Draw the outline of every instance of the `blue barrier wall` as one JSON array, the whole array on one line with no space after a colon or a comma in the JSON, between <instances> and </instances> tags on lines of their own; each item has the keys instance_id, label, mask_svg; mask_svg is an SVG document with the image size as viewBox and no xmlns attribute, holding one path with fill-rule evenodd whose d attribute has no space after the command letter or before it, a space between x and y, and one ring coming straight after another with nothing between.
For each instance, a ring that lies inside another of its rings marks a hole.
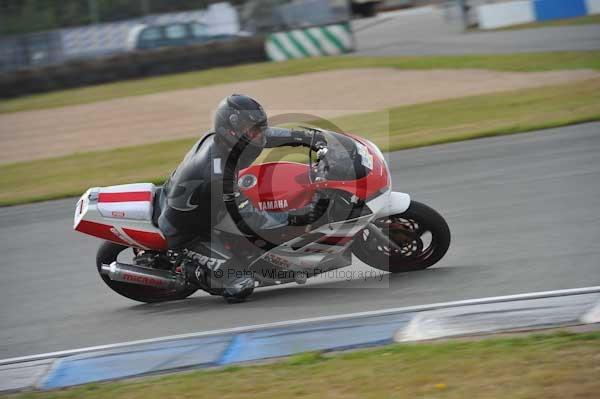
<instances>
[{"instance_id":1,"label":"blue barrier wall","mask_svg":"<svg viewBox=\"0 0 600 399\"><path fill-rule=\"evenodd\" d=\"M507 0L503 2L488 4L484 4L477 6L477 14L479 27L483 29L491 29L533 22L537 22L578 17L595 14L600 14L600 0L521 0L517 1L511 0Z\"/></svg>"},{"instance_id":2,"label":"blue barrier wall","mask_svg":"<svg viewBox=\"0 0 600 399\"><path fill-rule=\"evenodd\" d=\"M587 7L584 0L534 0L534 7L537 21L543 21L576 17L587 15Z\"/></svg>"}]
</instances>

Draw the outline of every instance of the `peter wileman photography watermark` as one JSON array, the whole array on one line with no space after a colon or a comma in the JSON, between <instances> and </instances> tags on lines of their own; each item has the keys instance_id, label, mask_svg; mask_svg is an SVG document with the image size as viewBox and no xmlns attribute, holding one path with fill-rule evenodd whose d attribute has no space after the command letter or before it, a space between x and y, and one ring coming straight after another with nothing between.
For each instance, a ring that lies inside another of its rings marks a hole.
<instances>
[{"instance_id":1,"label":"peter wileman photography watermark","mask_svg":"<svg viewBox=\"0 0 600 399\"><path fill-rule=\"evenodd\" d=\"M322 270L317 267L310 270L310 275L308 271L273 269L264 269L259 271L249 270L238 270L229 268L223 269L218 269L211 271L212 275L216 278L221 278L236 279L246 277L260 277L276 281L284 281L288 280L301 281L310 278L317 280L332 282L339 281L358 281L378 283L387 282L389 274L384 271L372 269L373 270L355 270L350 268L346 268L329 270Z\"/></svg>"}]
</instances>

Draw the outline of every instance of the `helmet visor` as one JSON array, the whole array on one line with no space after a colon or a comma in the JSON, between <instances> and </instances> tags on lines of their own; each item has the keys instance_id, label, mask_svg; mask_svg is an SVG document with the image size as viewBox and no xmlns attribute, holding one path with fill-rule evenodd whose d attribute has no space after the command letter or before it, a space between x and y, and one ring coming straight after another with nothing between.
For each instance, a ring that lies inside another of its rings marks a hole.
<instances>
[{"instance_id":1,"label":"helmet visor","mask_svg":"<svg viewBox=\"0 0 600 399\"><path fill-rule=\"evenodd\" d=\"M261 123L254 125L247 129L243 134L247 141L252 144L259 146L264 147L266 140L265 131L267 126L266 123Z\"/></svg>"}]
</instances>

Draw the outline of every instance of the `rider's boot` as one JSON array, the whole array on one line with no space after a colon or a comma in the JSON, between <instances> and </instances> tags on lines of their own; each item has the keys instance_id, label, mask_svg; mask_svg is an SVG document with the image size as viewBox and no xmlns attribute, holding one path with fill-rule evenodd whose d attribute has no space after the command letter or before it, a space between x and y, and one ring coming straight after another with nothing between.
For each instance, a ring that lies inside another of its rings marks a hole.
<instances>
[{"instance_id":1,"label":"rider's boot","mask_svg":"<svg viewBox=\"0 0 600 399\"><path fill-rule=\"evenodd\" d=\"M229 303L237 303L244 302L248 296L252 294L255 286L255 282L254 277L243 277L237 278L231 281L226 282L223 288L223 298Z\"/></svg>"},{"instance_id":2,"label":"rider's boot","mask_svg":"<svg viewBox=\"0 0 600 399\"><path fill-rule=\"evenodd\" d=\"M252 294L255 286L255 280L251 272L231 267L226 263L218 269L212 269L191 260L185 263L185 268L188 281L204 290L210 294L223 296L226 301L230 303L236 303L243 302L248 296Z\"/></svg>"}]
</instances>

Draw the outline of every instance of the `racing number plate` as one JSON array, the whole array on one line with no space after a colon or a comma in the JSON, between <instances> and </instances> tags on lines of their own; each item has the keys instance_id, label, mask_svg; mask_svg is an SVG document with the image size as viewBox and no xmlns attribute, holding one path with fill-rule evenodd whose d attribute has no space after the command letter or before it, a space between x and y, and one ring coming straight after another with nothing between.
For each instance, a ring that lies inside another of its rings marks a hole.
<instances>
[{"instance_id":1,"label":"racing number plate","mask_svg":"<svg viewBox=\"0 0 600 399\"><path fill-rule=\"evenodd\" d=\"M361 158L361 164L370 170L374 169L373 168L373 159L372 155L368 151L367 147L360 143L356 142L355 144L356 144L357 151Z\"/></svg>"}]
</instances>

